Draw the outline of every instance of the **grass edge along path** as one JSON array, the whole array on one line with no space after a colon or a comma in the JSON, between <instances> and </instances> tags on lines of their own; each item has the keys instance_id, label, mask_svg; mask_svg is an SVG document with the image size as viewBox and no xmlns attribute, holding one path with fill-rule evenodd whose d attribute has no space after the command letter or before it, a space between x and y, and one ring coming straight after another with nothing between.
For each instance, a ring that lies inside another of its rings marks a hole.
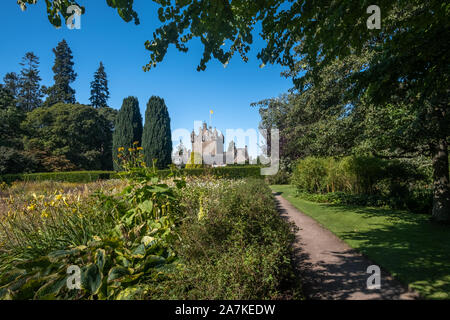
<instances>
[{"instance_id":1,"label":"grass edge along path","mask_svg":"<svg viewBox=\"0 0 450 320\"><path fill-rule=\"evenodd\" d=\"M377 208L314 203L297 197L295 187L290 185L271 185L272 190L279 193L299 210L317 221L349 245L388 271L397 279L420 293L422 297L430 299L450 299L450 246L449 227L437 225L430 223L428 215L408 213L410 212Z\"/></svg>"}]
</instances>

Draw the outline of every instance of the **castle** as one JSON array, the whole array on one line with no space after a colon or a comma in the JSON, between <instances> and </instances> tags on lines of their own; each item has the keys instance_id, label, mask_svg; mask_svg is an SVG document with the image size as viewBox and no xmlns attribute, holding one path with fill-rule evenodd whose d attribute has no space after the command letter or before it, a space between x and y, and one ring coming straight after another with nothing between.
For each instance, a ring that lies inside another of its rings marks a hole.
<instances>
[{"instance_id":1,"label":"castle","mask_svg":"<svg viewBox=\"0 0 450 320\"><path fill-rule=\"evenodd\" d=\"M180 143L178 150L175 151L173 162L178 165L189 161L191 152L194 152L195 163L200 163L213 166L224 166L227 164L242 164L249 163L249 158L247 146L243 148L237 148L234 141L230 141L227 151L224 151L224 147L225 139L223 134L210 126L209 129L204 121L202 128L200 126L197 135L194 130L191 133L192 150L188 150Z\"/></svg>"}]
</instances>

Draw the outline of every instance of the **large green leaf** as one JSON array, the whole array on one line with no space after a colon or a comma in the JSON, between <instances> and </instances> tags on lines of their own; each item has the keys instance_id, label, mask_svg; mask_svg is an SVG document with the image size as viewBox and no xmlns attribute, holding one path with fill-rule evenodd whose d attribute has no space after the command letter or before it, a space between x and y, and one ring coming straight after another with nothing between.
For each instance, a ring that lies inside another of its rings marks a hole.
<instances>
[{"instance_id":1,"label":"large green leaf","mask_svg":"<svg viewBox=\"0 0 450 320\"><path fill-rule=\"evenodd\" d=\"M39 288L34 297L34 299L42 300L55 299L58 294L65 285L66 285L67 281L67 277L56 276L51 280L46 283L46 284Z\"/></svg>"},{"instance_id":2,"label":"large green leaf","mask_svg":"<svg viewBox=\"0 0 450 320\"><path fill-rule=\"evenodd\" d=\"M92 294L97 294L102 282L102 275L97 265L95 264L91 264L84 268L84 269L82 273L82 287L88 291Z\"/></svg>"},{"instance_id":3,"label":"large green leaf","mask_svg":"<svg viewBox=\"0 0 450 320\"><path fill-rule=\"evenodd\" d=\"M142 258L144 257L146 253L146 249L144 244L141 244L133 250L132 255L133 258Z\"/></svg>"},{"instance_id":4,"label":"large green leaf","mask_svg":"<svg viewBox=\"0 0 450 320\"><path fill-rule=\"evenodd\" d=\"M20 269L30 270L34 268L44 268L48 267L51 263L48 257L39 257L41 258L30 260L25 261L17 264L15 266Z\"/></svg>"},{"instance_id":5,"label":"large green leaf","mask_svg":"<svg viewBox=\"0 0 450 320\"><path fill-rule=\"evenodd\" d=\"M145 201L139 204L138 207L144 212L148 213L152 212L153 208L153 202L150 200L145 200Z\"/></svg>"},{"instance_id":6,"label":"large green leaf","mask_svg":"<svg viewBox=\"0 0 450 320\"><path fill-rule=\"evenodd\" d=\"M130 274L131 273L129 269L121 266L116 266L112 268L111 268L108 274L108 276L107 281L110 282L123 277Z\"/></svg>"},{"instance_id":7,"label":"large green leaf","mask_svg":"<svg viewBox=\"0 0 450 320\"><path fill-rule=\"evenodd\" d=\"M82 250L79 248L73 248L75 249L65 250L59 250L49 253L47 257L49 258L51 262L59 261L62 258L68 257L76 254L80 252Z\"/></svg>"}]
</instances>

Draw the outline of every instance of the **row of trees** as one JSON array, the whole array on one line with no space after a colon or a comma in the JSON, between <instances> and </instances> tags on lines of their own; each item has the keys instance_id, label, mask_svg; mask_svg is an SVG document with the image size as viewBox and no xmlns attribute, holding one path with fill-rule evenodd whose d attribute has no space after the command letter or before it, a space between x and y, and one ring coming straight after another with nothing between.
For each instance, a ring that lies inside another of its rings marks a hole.
<instances>
[{"instance_id":1,"label":"row of trees","mask_svg":"<svg viewBox=\"0 0 450 320\"><path fill-rule=\"evenodd\" d=\"M101 62L91 84L91 106L76 104L75 91L71 86L77 75L74 70L74 65L72 52L66 41L62 40L53 51L55 58L52 69L54 73L54 83L51 87L42 86L39 68L39 58L32 52L27 52L19 64L22 68L19 73L9 72L4 77L4 84L0 84L0 173L15 173L27 171L46 171L84 169L112 169L112 135L116 111L106 106L109 95L107 76Z\"/></svg>"},{"instance_id":2,"label":"row of trees","mask_svg":"<svg viewBox=\"0 0 450 320\"><path fill-rule=\"evenodd\" d=\"M4 84L0 84L0 174L9 173L78 170L112 170L118 147L131 147L134 141L142 142L145 147L147 163L151 164L153 158L158 158L158 167L166 167L171 161L171 143L170 120L164 101L157 97L152 97L149 102L146 114L146 123L143 129L138 100L133 97L125 99L120 112L108 107L109 92L107 76L102 61L94 75L94 79L91 83L91 105L77 104L75 97L75 91L71 86L77 75L74 70L73 55L66 41L62 40L53 51L55 58L53 67L54 83L51 87L40 86L39 59L33 52L26 53L20 64L22 68L19 75L14 72L7 73L4 78ZM115 152L113 157L113 143Z\"/></svg>"},{"instance_id":3,"label":"row of trees","mask_svg":"<svg viewBox=\"0 0 450 320\"><path fill-rule=\"evenodd\" d=\"M151 59L144 70L148 70L164 60L170 43L183 52L187 52L189 42L195 38L203 43L204 51L197 69L202 71L213 57L226 65L237 51L245 62L253 42L255 25L262 26L259 33L266 44L257 56L263 64L276 63L286 67L285 76L292 78L299 95L289 97L303 102L297 105L308 106L309 118L301 113L297 113L302 125L292 126L294 136L299 136L301 141L306 136L304 126L317 126L319 130L326 130L325 118L337 119L326 135L314 134L319 140L324 137L334 138L333 130L339 136L351 135L348 139L326 143L330 150L340 150L354 145L386 157L406 157L429 156L433 172L433 218L440 222L450 222L450 190L448 145L450 141L449 79L450 57L448 53L449 17L450 7L440 0L380 0L376 2L382 17L372 17L366 12L372 1L327 1L319 0L297 1L278 0L260 1L205 1L186 0L182 1L159 1L158 17L162 25L152 33L154 38L144 43ZM106 1L108 5L116 9L124 21L139 23L138 13L133 8L133 1L114 2ZM55 25L61 25L60 12L66 19L65 2L47 0L48 19ZM379 29L368 29L368 19L378 19ZM339 69L341 76L331 81L328 73ZM310 94L325 104L304 101ZM31 0L20 0L19 4L23 7L36 2ZM320 147L316 140L310 139L313 148ZM301 154L304 150L297 148L293 153ZM296 146L300 146L300 142L292 142Z\"/></svg>"},{"instance_id":4,"label":"row of trees","mask_svg":"<svg viewBox=\"0 0 450 320\"><path fill-rule=\"evenodd\" d=\"M156 164L158 168L166 168L171 162L172 147L170 123L170 119L166 105L163 99L152 95L147 104L147 108L145 114L145 122L144 127L138 101L137 97L128 97L124 99L123 104L117 115L115 128L113 136L113 158L117 159L120 147L125 149L142 146L146 165L152 165L154 159L158 160ZM120 169L116 161L113 166L116 170Z\"/></svg>"}]
</instances>

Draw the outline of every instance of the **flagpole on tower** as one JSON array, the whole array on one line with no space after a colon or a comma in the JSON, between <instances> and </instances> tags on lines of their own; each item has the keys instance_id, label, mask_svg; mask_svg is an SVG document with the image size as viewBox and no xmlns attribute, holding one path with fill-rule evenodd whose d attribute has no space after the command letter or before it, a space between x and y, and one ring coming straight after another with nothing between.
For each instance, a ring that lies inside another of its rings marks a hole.
<instances>
[{"instance_id":1,"label":"flagpole on tower","mask_svg":"<svg viewBox=\"0 0 450 320\"><path fill-rule=\"evenodd\" d=\"M212 117L213 111L211 108L210 113L210 125L212 128Z\"/></svg>"}]
</instances>

